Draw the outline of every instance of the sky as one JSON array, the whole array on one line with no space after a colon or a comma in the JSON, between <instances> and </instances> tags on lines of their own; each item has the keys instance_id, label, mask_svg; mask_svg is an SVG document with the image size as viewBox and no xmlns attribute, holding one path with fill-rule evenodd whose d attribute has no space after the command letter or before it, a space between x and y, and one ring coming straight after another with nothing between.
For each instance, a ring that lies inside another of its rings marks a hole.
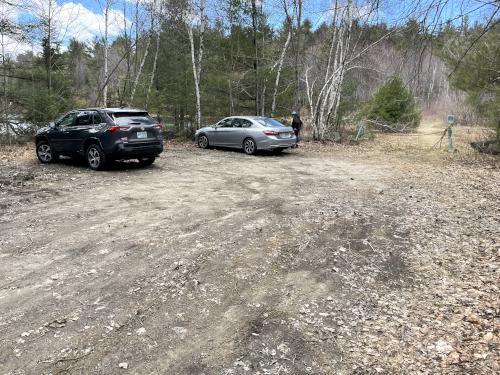
<instances>
[{"instance_id":1,"label":"sky","mask_svg":"<svg viewBox=\"0 0 500 375\"><path fill-rule=\"evenodd\" d=\"M104 24L103 7L106 0L18 0L27 4L27 10L19 10L4 4L0 5L0 17L15 20L27 20L36 18L36 14L48 12L48 4L52 1L52 10L55 19L57 32L57 39L62 41L63 50L71 38L87 42L97 38L102 38L104 33ZM400 23L409 13L418 9L426 9L431 4L436 2L432 0L379 0L381 11L370 22ZM453 18L458 14L470 11L471 21L484 19L491 11L492 7L483 5L489 0L442 0L447 4L438 17L443 21L449 18ZM132 22L135 0L112 0L114 4L110 14L109 36L111 40L123 33L126 24L129 29ZM333 0L303 0L303 19L309 18L314 28L329 19L331 12ZM282 0L264 0L264 11L270 15L270 22L279 27L284 19L280 4ZM16 41L6 38L4 41L6 52L13 55L26 50L40 51L39 45ZM207 0L210 15L217 16L222 10L218 8L220 1ZM360 4L357 10L361 13L367 13L367 9L362 5L364 0L352 0ZM125 16L123 13L125 7Z\"/></svg>"}]
</instances>

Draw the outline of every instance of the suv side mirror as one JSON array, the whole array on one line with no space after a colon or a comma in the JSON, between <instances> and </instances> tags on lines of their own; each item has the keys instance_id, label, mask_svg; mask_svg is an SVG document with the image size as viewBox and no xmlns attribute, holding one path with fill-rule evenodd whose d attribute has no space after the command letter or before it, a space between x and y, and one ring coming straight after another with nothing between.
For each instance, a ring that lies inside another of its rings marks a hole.
<instances>
[{"instance_id":1,"label":"suv side mirror","mask_svg":"<svg viewBox=\"0 0 500 375\"><path fill-rule=\"evenodd\" d=\"M49 128L52 129L56 128L56 126L54 122L50 122L49 124Z\"/></svg>"}]
</instances>

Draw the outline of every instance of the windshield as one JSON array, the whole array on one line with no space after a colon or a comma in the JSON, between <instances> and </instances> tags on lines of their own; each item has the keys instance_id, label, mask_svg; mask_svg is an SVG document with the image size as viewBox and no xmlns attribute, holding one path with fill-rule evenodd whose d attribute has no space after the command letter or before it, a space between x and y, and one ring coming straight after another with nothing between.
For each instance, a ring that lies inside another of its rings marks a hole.
<instances>
[{"instance_id":1,"label":"windshield","mask_svg":"<svg viewBox=\"0 0 500 375\"><path fill-rule=\"evenodd\" d=\"M260 118L256 118L255 120L260 124L267 127L283 127L286 125L284 125L278 121L272 118L266 118L262 117Z\"/></svg>"},{"instance_id":2,"label":"windshield","mask_svg":"<svg viewBox=\"0 0 500 375\"><path fill-rule=\"evenodd\" d=\"M151 125L157 123L153 118L149 116L147 112L116 112L114 113L107 113L113 120L116 125Z\"/></svg>"}]
</instances>

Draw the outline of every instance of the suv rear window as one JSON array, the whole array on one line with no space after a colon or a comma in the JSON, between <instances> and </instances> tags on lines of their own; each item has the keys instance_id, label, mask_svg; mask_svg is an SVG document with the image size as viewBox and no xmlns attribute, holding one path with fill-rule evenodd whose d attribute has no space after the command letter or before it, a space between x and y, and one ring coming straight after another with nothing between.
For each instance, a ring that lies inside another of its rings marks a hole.
<instances>
[{"instance_id":1,"label":"suv rear window","mask_svg":"<svg viewBox=\"0 0 500 375\"><path fill-rule=\"evenodd\" d=\"M132 125L136 124L141 125L151 125L157 122L146 112L108 112L108 115L112 118L116 125Z\"/></svg>"},{"instance_id":2,"label":"suv rear window","mask_svg":"<svg viewBox=\"0 0 500 375\"><path fill-rule=\"evenodd\" d=\"M278 121L272 118L268 118L262 117L260 118L256 118L255 120L260 124L267 127L283 127L286 125L284 125Z\"/></svg>"}]
</instances>

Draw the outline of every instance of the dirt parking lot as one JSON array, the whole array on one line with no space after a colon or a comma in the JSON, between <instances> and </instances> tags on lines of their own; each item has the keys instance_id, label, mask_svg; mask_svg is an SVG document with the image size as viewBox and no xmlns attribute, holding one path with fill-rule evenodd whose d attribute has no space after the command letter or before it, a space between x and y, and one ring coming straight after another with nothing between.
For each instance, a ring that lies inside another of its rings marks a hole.
<instances>
[{"instance_id":1,"label":"dirt parking lot","mask_svg":"<svg viewBox=\"0 0 500 375\"><path fill-rule=\"evenodd\" d=\"M0 152L0 374L405 374L491 374L498 370L499 304L498 276L500 249L500 167L493 159L466 162L448 155L431 158L399 150L388 152L369 148L306 146L279 156L263 155L251 157L235 151L201 150L181 145L171 146L153 166L142 170L126 164L109 171L93 172L73 161L41 166L35 159L31 148L11 148Z\"/></svg>"}]
</instances>

